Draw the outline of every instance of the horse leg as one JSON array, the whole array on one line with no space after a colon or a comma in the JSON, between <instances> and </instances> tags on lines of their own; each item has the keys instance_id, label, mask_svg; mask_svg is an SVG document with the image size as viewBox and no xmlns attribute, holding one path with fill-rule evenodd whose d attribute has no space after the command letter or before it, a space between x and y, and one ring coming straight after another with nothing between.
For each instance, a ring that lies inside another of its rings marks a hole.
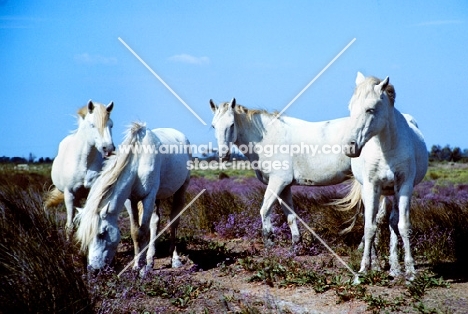
<instances>
[{"instance_id":1,"label":"horse leg","mask_svg":"<svg viewBox=\"0 0 468 314\"><path fill-rule=\"evenodd\" d=\"M160 200L156 200L154 209L151 215L150 223L149 227L150 231L150 241L148 246L148 250L146 256L146 271L152 270L154 266L154 258L156 254L156 241L157 233L159 229L160 213Z\"/></svg>"},{"instance_id":2,"label":"horse leg","mask_svg":"<svg viewBox=\"0 0 468 314\"><path fill-rule=\"evenodd\" d=\"M134 247L134 253L135 257L137 257L139 253L138 237L139 235L139 216L138 201L132 200L129 208L127 203L126 201L126 205L130 220L131 236L133 241ZM138 261L135 260L135 262L133 268L134 270L138 270Z\"/></svg>"},{"instance_id":3,"label":"horse leg","mask_svg":"<svg viewBox=\"0 0 468 314\"><path fill-rule=\"evenodd\" d=\"M400 265L398 259L398 234L399 236L398 224L399 220L398 199L396 199L393 204L392 209L389 220L390 238L390 251L389 258L390 270L389 274L393 277L397 277L401 274Z\"/></svg>"},{"instance_id":4,"label":"horse leg","mask_svg":"<svg viewBox=\"0 0 468 314\"><path fill-rule=\"evenodd\" d=\"M176 246L176 237L177 229L179 225L180 217L173 221L174 219L180 212L183 208L185 203L185 193L189 183L189 179L187 179L183 186L177 190L173 197L172 209L171 211L170 218L172 222L170 229L170 253L172 257L171 263L173 268L177 268L183 265L177 253Z\"/></svg>"},{"instance_id":5,"label":"horse leg","mask_svg":"<svg viewBox=\"0 0 468 314\"><path fill-rule=\"evenodd\" d=\"M409 235L411 230L410 219L410 206L412 190L412 186L410 183L409 185L402 187L399 192L399 197L398 201L399 205L399 214L398 229L403 242L404 252L405 275L408 281L414 280L415 273L414 262L411 252L410 242Z\"/></svg>"},{"instance_id":6,"label":"horse leg","mask_svg":"<svg viewBox=\"0 0 468 314\"><path fill-rule=\"evenodd\" d=\"M64 191L64 201L67 212L67 220L65 228L67 240L71 240L73 235L74 229L74 224L73 219L75 215L76 210L75 207L75 198L74 194L70 191L66 189Z\"/></svg>"},{"instance_id":7,"label":"horse leg","mask_svg":"<svg viewBox=\"0 0 468 314\"><path fill-rule=\"evenodd\" d=\"M139 226L136 238L137 240L137 244L135 248L135 262L134 269L141 269L141 275L145 275L146 268L143 267L145 263L145 259L144 250L148 249L149 240L150 232L150 224L151 220L154 216L155 196L156 193L149 195L141 201L142 207L140 213Z\"/></svg>"},{"instance_id":8,"label":"horse leg","mask_svg":"<svg viewBox=\"0 0 468 314\"><path fill-rule=\"evenodd\" d=\"M265 246L269 246L273 245L274 241L274 236L272 228L271 219L271 210L273 205L277 200L277 198L281 193L285 187L289 184L280 179L275 177L276 178L270 178L264 197L260 213L262 220L262 230L263 238Z\"/></svg>"},{"instance_id":9,"label":"horse leg","mask_svg":"<svg viewBox=\"0 0 468 314\"><path fill-rule=\"evenodd\" d=\"M296 219L296 215L294 211L293 204L292 195L290 186L286 186L280 194L280 198L282 199L281 206L283 211L287 218L287 221L291 231L293 246L299 243L301 239L300 233L297 224Z\"/></svg>"},{"instance_id":10,"label":"horse leg","mask_svg":"<svg viewBox=\"0 0 468 314\"><path fill-rule=\"evenodd\" d=\"M365 183L363 186L363 194L366 197L363 197L365 210L364 215L364 248L363 257L361 263L360 273L364 273L371 268L371 248L374 242L377 227L376 224L376 214L378 209L379 203L380 192L379 188L374 186L370 183Z\"/></svg>"},{"instance_id":11,"label":"horse leg","mask_svg":"<svg viewBox=\"0 0 468 314\"><path fill-rule=\"evenodd\" d=\"M372 245L371 256L371 261L372 269L380 271L381 268L378 249L380 241L381 235L382 225L384 220L387 213L387 201L388 201L387 197L381 197L378 211L376 217L376 224L377 228L375 237L374 241Z\"/></svg>"}]
</instances>

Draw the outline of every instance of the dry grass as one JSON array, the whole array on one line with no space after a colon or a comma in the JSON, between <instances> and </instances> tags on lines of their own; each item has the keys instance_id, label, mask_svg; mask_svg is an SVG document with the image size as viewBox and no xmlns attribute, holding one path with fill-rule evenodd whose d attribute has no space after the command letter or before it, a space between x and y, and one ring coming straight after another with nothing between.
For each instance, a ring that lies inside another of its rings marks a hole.
<instances>
[{"instance_id":1,"label":"dry grass","mask_svg":"<svg viewBox=\"0 0 468 314\"><path fill-rule=\"evenodd\" d=\"M118 279L113 271L105 272L99 277L86 277L85 264L75 245L66 242L63 231L63 207L46 213L42 208L42 194L51 184L46 168L28 172L16 172L11 169L1 170L0 181L0 307L4 312L78 312L121 313L135 311L140 312L150 308L167 313L191 308L195 301L217 293L209 283L195 280L191 273L198 268L241 268L252 273L252 278L277 286L308 285L316 291L334 289L342 302L358 297L368 303L369 307L398 308L398 302L391 302L350 287L342 275L333 273L336 269L333 265L323 264L320 272L296 262L289 253L265 256L253 246L261 240L261 223L259 213L265 187L255 178L238 176L219 180L217 175L193 177L187 196L187 202L203 188L208 189L182 217L179 233L179 251L196 263L189 271L171 272L160 271L150 279L140 280L130 273ZM468 188L466 183L439 184L429 178L415 189L412 207L412 245L418 266L432 271L438 275L455 280L466 280L467 275L463 268L468 259ZM354 269L358 268L360 256L356 249L362 235L362 221L358 223L352 232L343 238L338 235L342 224L352 214L335 211L325 204L345 193L342 186L317 188L293 188L295 211L341 255L345 256ZM281 211L276 205L273 216L277 247L283 252L290 252L290 230ZM303 242L300 252L303 256L317 256L325 249L302 227ZM122 242L114 265L117 269L129 261L131 254L131 243L127 228L123 227ZM418 296L433 279L425 275L413 289ZM252 301L243 299L240 309L246 313L261 309ZM389 279L381 274L370 274L366 284L386 283ZM240 239L252 246L244 250L234 249L227 244ZM159 244L158 257L167 255L167 236ZM388 241L383 240L380 247L385 261ZM163 212L167 213L171 205L169 201L163 203ZM383 239L388 239L388 227L382 230ZM147 308L140 300L153 299ZM286 275L285 269L293 270L293 275ZM163 215L162 227L167 220L167 215ZM206 310L213 306L206 302Z\"/></svg>"}]
</instances>

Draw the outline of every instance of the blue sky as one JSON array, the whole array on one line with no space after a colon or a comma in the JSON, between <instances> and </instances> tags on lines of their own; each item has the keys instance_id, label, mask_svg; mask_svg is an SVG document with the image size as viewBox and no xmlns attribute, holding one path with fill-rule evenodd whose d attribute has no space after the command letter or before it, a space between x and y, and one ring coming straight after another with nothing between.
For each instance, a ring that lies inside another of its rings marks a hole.
<instances>
[{"instance_id":1,"label":"blue sky","mask_svg":"<svg viewBox=\"0 0 468 314\"><path fill-rule=\"evenodd\" d=\"M212 115L209 105L210 97L217 102L228 101L233 97L240 103L250 108L281 110L355 37L355 41L284 114L310 121L318 121L348 116L347 105L353 92L356 72L381 77L389 76L397 91L396 106L403 112L413 114L424 134L429 149L434 144L468 147L468 49L468 2L461 1L398 1L392 3L384 1L306 1L44 1L0 0L0 103L0 155L27 157L31 151L36 157L55 157L59 142L76 126L75 111L90 99L107 104L112 100L116 104L113 113L115 144L119 143L128 124L134 120L145 121L149 127L171 127L182 130L195 145L215 141L213 130L209 127ZM208 125L201 124L129 51L118 39L120 36Z\"/></svg>"}]
</instances>

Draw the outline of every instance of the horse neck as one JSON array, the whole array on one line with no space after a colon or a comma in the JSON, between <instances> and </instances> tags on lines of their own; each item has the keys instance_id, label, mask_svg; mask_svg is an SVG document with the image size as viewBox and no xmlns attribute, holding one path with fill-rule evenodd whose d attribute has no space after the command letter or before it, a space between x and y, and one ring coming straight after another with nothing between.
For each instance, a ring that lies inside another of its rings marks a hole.
<instances>
[{"instance_id":1,"label":"horse neck","mask_svg":"<svg viewBox=\"0 0 468 314\"><path fill-rule=\"evenodd\" d=\"M101 153L93 146L90 146L90 150L88 151L86 157L87 155L86 162L87 168L93 168L97 167L100 169L104 160Z\"/></svg>"},{"instance_id":2,"label":"horse neck","mask_svg":"<svg viewBox=\"0 0 468 314\"><path fill-rule=\"evenodd\" d=\"M235 143L237 146L242 145L249 145L250 143L255 144L261 142L263 139L265 131L265 127L268 123L266 114L261 113L253 114L250 118L245 114L238 114L236 117L237 134L237 138Z\"/></svg>"},{"instance_id":3,"label":"horse neck","mask_svg":"<svg viewBox=\"0 0 468 314\"><path fill-rule=\"evenodd\" d=\"M396 146L398 141L397 136L397 127L396 116L398 112L393 106L389 105L387 119L385 119L386 122L381 132L377 136L376 134L376 139L383 152L393 150Z\"/></svg>"},{"instance_id":4,"label":"horse neck","mask_svg":"<svg viewBox=\"0 0 468 314\"><path fill-rule=\"evenodd\" d=\"M74 138L74 143L80 162L85 165L87 169L94 166L100 166L103 161L102 155L94 145L90 144L87 138L86 130L82 127L79 127L77 131L73 134Z\"/></svg>"}]
</instances>

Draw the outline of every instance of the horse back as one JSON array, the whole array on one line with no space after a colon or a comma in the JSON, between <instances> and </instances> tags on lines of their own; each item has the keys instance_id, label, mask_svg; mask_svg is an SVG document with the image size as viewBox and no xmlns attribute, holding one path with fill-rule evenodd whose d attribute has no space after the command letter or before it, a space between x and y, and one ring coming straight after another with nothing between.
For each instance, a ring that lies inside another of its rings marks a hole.
<instances>
[{"instance_id":1,"label":"horse back","mask_svg":"<svg viewBox=\"0 0 468 314\"><path fill-rule=\"evenodd\" d=\"M300 144L304 143L309 144L309 149L293 157L293 164L296 170L304 166L304 164L312 179L302 183L309 185L326 185L339 183L347 179L351 172L351 163L350 158L345 155L343 143L344 131L348 125L349 118L340 118L331 120L319 122L309 122L309 131L303 130L296 130L296 134L300 135L302 133L306 135L306 139L301 139ZM299 138L292 141L294 143L299 142Z\"/></svg>"},{"instance_id":2,"label":"horse back","mask_svg":"<svg viewBox=\"0 0 468 314\"><path fill-rule=\"evenodd\" d=\"M160 179L160 186L157 195L157 199L163 199L171 196L190 178L189 163L191 159L190 148L190 143L186 136L181 132L177 130L169 128L158 128L151 131L160 139L160 147L158 155L161 159Z\"/></svg>"},{"instance_id":3,"label":"horse back","mask_svg":"<svg viewBox=\"0 0 468 314\"><path fill-rule=\"evenodd\" d=\"M291 178L293 184L304 185L325 185L336 184L346 180L351 173L351 165L350 158L345 155L342 149L342 145L344 134L349 118L343 118L317 122L310 122L298 119L288 117L284 119L285 124L283 130L275 130L279 135L275 134L261 144L263 145L274 144L286 145L290 148L283 154L279 153L272 156L273 159L281 159L288 162L288 169L278 171L278 175L286 175L281 172L286 172ZM270 172L270 176L275 174Z\"/></svg>"},{"instance_id":4,"label":"horse back","mask_svg":"<svg viewBox=\"0 0 468 314\"><path fill-rule=\"evenodd\" d=\"M405 146L408 151L404 153L407 153L414 156L413 161L414 159L416 169L415 180L414 184L420 183L424 177L427 171L428 165L428 154L427 149L423 135L418 126L418 125L413 117L407 114L399 114L399 120L400 128L407 131L402 133L400 141L405 141L406 145Z\"/></svg>"},{"instance_id":5,"label":"horse back","mask_svg":"<svg viewBox=\"0 0 468 314\"><path fill-rule=\"evenodd\" d=\"M51 172L51 176L53 183L59 190L63 191L66 189L72 190L80 185L84 180L86 173L84 165L79 165L87 161L81 161L82 157L78 147L81 146L79 142L73 134L70 134L61 141L59 145L58 153L53 162Z\"/></svg>"}]
</instances>

